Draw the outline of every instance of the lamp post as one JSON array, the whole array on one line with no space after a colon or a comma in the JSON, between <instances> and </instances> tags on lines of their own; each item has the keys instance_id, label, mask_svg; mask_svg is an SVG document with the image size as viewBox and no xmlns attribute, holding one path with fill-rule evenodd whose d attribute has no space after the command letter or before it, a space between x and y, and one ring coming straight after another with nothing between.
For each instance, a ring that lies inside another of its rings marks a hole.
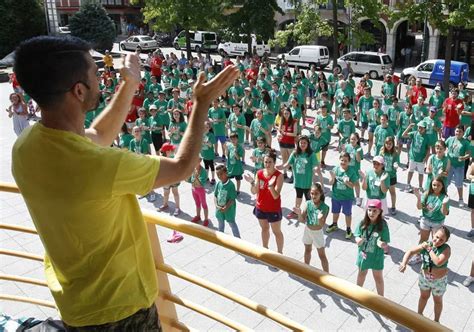
<instances>
[{"instance_id":1,"label":"lamp post","mask_svg":"<svg viewBox=\"0 0 474 332\"><path fill-rule=\"evenodd\" d=\"M427 8L425 8L425 15L424 19L423 36L422 43L421 58L421 62L423 62L427 60L427 54L428 52L426 51L427 45L428 45L427 40L429 37L429 33L427 25L428 22L427 17ZM421 2L423 3L427 3L429 1L427 0L425 1Z\"/></svg>"}]
</instances>

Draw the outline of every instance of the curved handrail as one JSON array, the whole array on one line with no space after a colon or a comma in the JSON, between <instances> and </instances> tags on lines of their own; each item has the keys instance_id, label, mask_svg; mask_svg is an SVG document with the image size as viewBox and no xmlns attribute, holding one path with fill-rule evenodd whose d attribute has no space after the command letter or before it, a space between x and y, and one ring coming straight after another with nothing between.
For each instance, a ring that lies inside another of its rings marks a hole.
<instances>
[{"instance_id":1,"label":"curved handrail","mask_svg":"<svg viewBox=\"0 0 474 332\"><path fill-rule=\"evenodd\" d=\"M148 210L142 210L146 223L155 224L182 232L240 253L274 266L313 283L323 288L339 295L384 316L397 323L416 331L445 331L450 329L442 325L412 311L392 301L342 279L293 259L237 238L197 225ZM0 191L19 193L18 188L13 184L0 182ZM163 296L176 303L176 299L170 292ZM21 257L35 259L34 255L29 254L28 257L17 255ZM17 254L17 252L9 250L8 254Z\"/></svg>"}]
</instances>

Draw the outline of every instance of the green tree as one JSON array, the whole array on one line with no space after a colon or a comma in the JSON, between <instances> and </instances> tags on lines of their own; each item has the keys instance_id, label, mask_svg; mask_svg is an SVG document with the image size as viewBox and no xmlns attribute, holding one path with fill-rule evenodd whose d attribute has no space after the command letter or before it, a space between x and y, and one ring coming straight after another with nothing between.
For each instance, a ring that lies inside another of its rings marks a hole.
<instances>
[{"instance_id":1,"label":"green tree","mask_svg":"<svg viewBox=\"0 0 474 332\"><path fill-rule=\"evenodd\" d=\"M284 14L282 10L278 5L276 0L267 0L263 1L259 0L237 0L230 2L230 5L238 5L238 10L226 17L225 20L227 28L235 35L243 34L247 36L248 53L252 54L252 43L251 34L254 34L266 41L273 37L276 24L274 17L276 12Z\"/></svg>"},{"instance_id":2,"label":"green tree","mask_svg":"<svg viewBox=\"0 0 474 332\"><path fill-rule=\"evenodd\" d=\"M405 17L411 22L423 22L425 19L434 29L438 29L442 35L446 36L445 68L443 82L444 89L448 92L450 81L449 83L452 55L452 49L450 46L453 42L453 32L455 28L459 28L474 29L474 5L472 1L466 0L422 0L420 1L408 0L404 2L397 3L397 7L398 11L392 13L391 18L392 22L400 18Z\"/></svg>"},{"instance_id":3,"label":"green tree","mask_svg":"<svg viewBox=\"0 0 474 332\"><path fill-rule=\"evenodd\" d=\"M94 0L84 1L77 13L72 16L69 22L69 25L72 35L79 37L89 42L94 49L103 51L108 49L112 49L116 34L115 25L101 4L94 1Z\"/></svg>"},{"instance_id":4,"label":"green tree","mask_svg":"<svg viewBox=\"0 0 474 332\"><path fill-rule=\"evenodd\" d=\"M178 27L184 28L186 36L186 44L187 58L191 57L190 37L189 30L203 30L212 29L216 27L225 5L219 0L146 0L143 10L144 17L144 21L151 24L154 29L162 31L170 31Z\"/></svg>"},{"instance_id":5,"label":"green tree","mask_svg":"<svg viewBox=\"0 0 474 332\"><path fill-rule=\"evenodd\" d=\"M0 58L2 58L9 53L13 51L16 46L22 41L35 36L43 34L46 32L45 16L44 14L42 1L34 0L0 0L0 16L2 19L2 27L0 30Z\"/></svg>"},{"instance_id":6,"label":"green tree","mask_svg":"<svg viewBox=\"0 0 474 332\"><path fill-rule=\"evenodd\" d=\"M374 36L361 29L359 22L362 17L369 19L376 26L380 25L378 20L381 15L388 13L388 7L378 0L344 0L344 8L350 8L351 14L351 19L344 33L340 33L340 26L338 23L338 5L342 2L337 0L330 0L332 7L332 18L331 22L322 18L319 11L319 5L328 4L328 0L312 0L306 1L303 5L302 0L290 0L295 8L295 23L288 25L287 29L276 32L276 37L271 44L285 46L289 38L292 38L301 44L307 44L313 42L317 37L324 36L333 36L333 51L332 58L335 65L339 56L339 51L338 46L340 42L357 47L363 44L369 44L374 42ZM351 30L351 33L346 33Z\"/></svg>"}]
</instances>

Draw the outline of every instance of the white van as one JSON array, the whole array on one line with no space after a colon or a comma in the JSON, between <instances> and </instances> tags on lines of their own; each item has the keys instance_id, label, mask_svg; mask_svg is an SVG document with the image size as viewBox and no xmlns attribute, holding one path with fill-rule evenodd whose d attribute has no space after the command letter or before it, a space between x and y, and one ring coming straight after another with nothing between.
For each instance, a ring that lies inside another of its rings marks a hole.
<instances>
[{"instance_id":1,"label":"white van","mask_svg":"<svg viewBox=\"0 0 474 332\"><path fill-rule=\"evenodd\" d=\"M232 40L228 42L220 43L218 46L218 51L221 56L231 55L234 56L245 56L248 52L248 45L246 41L246 35L242 34L236 39ZM263 41L257 38L255 34L251 34L252 42L252 51L256 52L258 56L262 56L265 54L270 55L270 46Z\"/></svg>"},{"instance_id":2,"label":"white van","mask_svg":"<svg viewBox=\"0 0 474 332\"><path fill-rule=\"evenodd\" d=\"M382 77L386 74L391 73L393 64L392 60L388 54L381 53L375 52L355 52L351 52L340 57L337 61L337 67L341 73L342 68L346 68L348 63L350 63L352 70L354 74L362 74L369 73L370 79L376 79Z\"/></svg>"},{"instance_id":3,"label":"white van","mask_svg":"<svg viewBox=\"0 0 474 332\"><path fill-rule=\"evenodd\" d=\"M205 51L213 51L217 50L217 36L215 32L205 31L189 31L190 39L191 49L196 52ZM186 48L186 37L184 29L174 38L173 45L177 50L184 49Z\"/></svg>"},{"instance_id":4,"label":"white van","mask_svg":"<svg viewBox=\"0 0 474 332\"><path fill-rule=\"evenodd\" d=\"M315 65L318 69L324 69L329 63L329 51L326 46L312 45L302 45L294 48L288 53L278 55L277 59L282 61L283 57L290 66L307 67L309 68L311 65Z\"/></svg>"}]
</instances>

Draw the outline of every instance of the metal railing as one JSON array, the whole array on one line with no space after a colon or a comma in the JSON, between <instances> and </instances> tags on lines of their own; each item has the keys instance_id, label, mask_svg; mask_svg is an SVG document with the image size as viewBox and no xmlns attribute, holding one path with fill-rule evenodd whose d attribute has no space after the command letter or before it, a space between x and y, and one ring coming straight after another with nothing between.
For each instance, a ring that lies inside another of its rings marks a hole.
<instances>
[{"instance_id":1,"label":"metal railing","mask_svg":"<svg viewBox=\"0 0 474 332\"><path fill-rule=\"evenodd\" d=\"M354 284L293 259L234 237L195 224L159 214L151 211L143 210L143 215L146 222L156 268L159 293L155 303L160 314L160 318L164 331L190 331L194 329L180 322L177 315L175 304L181 305L210 318L235 330L244 331L251 329L214 311L172 293L168 278L169 274L204 288L239 304L293 331L305 331L312 330L270 309L265 306L202 278L165 264L156 228L157 225L184 233L242 254L265 263L292 274L356 303L397 323L415 331L448 331L446 327L414 312L392 301ZM50 307L55 307L53 302L23 297L0 294L0 300L27 302L38 305ZM46 283L40 280L4 274L0 274L0 279L37 285L47 287ZM33 254L4 249L0 249L0 255L8 255L42 262L43 257ZM1 229L37 234L35 229L12 225L0 224ZM19 193L18 188L13 184L0 182L0 191Z\"/></svg>"}]
</instances>

